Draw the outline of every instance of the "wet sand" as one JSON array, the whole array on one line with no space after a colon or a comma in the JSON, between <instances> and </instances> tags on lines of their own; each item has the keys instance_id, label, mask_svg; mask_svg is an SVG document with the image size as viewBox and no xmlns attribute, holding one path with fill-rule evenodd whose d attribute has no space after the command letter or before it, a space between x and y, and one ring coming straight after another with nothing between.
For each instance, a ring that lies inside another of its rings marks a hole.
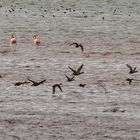
<instances>
[{"instance_id":1,"label":"wet sand","mask_svg":"<svg viewBox=\"0 0 140 140\"><path fill-rule=\"evenodd\" d=\"M27 2L16 0L0 1L0 15L1 19L0 26L0 76L0 139L5 140L139 140L140 136L140 100L139 89L140 81L140 53L139 40L140 34L139 30L140 16L139 8L140 4L137 0L117 0L103 0L105 1L95 0L78 1L70 0L43 0L31 0ZM75 69L84 64L83 70L84 74L75 77L75 81L67 82L65 75L71 76L72 72L67 68L70 66ZM46 79L46 82L38 86L31 86L31 83L15 87L14 83L23 81L29 76L32 80L39 81ZM32 42L32 37L35 33L39 33L39 37L43 44L37 49ZM14 33L18 42L16 50L8 44L12 33ZM52 94L52 86L57 83L62 83L63 93L57 89L54 97ZM80 49L68 45L74 42L82 43L84 47L83 54ZM126 64L137 67L138 73L130 74ZM130 86L125 78L133 78L135 79ZM79 84L86 84L86 87L80 87Z\"/></svg>"}]
</instances>

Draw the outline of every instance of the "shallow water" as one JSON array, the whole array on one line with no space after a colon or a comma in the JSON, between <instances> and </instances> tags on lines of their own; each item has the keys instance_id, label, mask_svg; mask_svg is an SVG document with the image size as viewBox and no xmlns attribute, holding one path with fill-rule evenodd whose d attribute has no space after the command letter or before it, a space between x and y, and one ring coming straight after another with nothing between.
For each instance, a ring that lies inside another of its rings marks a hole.
<instances>
[{"instance_id":1,"label":"shallow water","mask_svg":"<svg viewBox=\"0 0 140 140\"><path fill-rule=\"evenodd\" d=\"M139 42L140 6L140 2L136 0L101 0L88 0L84 1L66 0L30 0L26 1L14 0L0 1L0 15L1 19L0 26L0 65L1 63L0 72L1 77L0 80L0 138L4 140L11 140L15 139L28 140L50 140L54 139L61 140L63 139L68 140L121 140L138 140L140 136L140 112L139 107L140 103L139 88L140 80L139 72L140 52ZM84 64L83 70L85 74L75 77L75 81L71 82L66 82L65 74L72 75L68 67L78 68L82 64ZM14 86L15 82L23 81L28 77L37 81L45 79L48 81L36 87L31 86L31 83L26 85ZM35 33L39 33L39 37L42 42L42 45L37 50L32 41L32 37ZM58 89L55 97L52 96L52 85L56 83L63 83L62 90L62 94ZM12 33L16 36L18 43L15 51L13 47L8 44ZM138 68L138 73L132 75L128 74L129 70L126 66L126 63ZM68 45L74 42L78 42L83 44L84 48L84 54L80 49ZM138 81L133 81L131 86L126 81L127 77L136 79ZM87 84L84 88L79 86L79 84ZM66 10L66 8L71 8L71 10ZM115 107L116 111L112 112Z\"/></svg>"}]
</instances>

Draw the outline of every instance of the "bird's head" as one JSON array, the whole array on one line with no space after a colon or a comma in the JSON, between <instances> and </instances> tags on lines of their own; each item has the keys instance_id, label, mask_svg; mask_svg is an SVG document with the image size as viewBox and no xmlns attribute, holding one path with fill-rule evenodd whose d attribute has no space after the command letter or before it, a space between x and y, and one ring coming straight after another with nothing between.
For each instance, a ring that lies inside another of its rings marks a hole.
<instances>
[{"instance_id":1,"label":"bird's head","mask_svg":"<svg viewBox=\"0 0 140 140\"><path fill-rule=\"evenodd\" d=\"M37 35L34 35L33 38L33 40L34 38L35 40Z\"/></svg>"},{"instance_id":2,"label":"bird's head","mask_svg":"<svg viewBox=\"0 0 140 140\"><path fill-rule=\"evenodd\" d=\"M14 38L14 34L13 35L12 33L11 38Z\"/></svg>"}]
</instances>

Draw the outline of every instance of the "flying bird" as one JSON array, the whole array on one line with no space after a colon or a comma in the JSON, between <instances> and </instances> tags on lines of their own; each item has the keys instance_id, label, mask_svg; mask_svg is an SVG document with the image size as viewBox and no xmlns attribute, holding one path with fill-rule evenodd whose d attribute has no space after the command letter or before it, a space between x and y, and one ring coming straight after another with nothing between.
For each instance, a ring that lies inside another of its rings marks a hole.
<instances>
[{"instance_id":1,"label":"flying bird","mask_svg":"<svg viewBox=\"0 0 140 140\"><path fill-rule=\"evenodd\" d=\"M70 46L73 45L77 48L79 48L80 47L83 53L84 50L83 45L75 42L75 43L70 44Z\"/></svg>"},{"instance_id":2,"label":"flying bird","mask_svg":"<svg viewBox=\"0 0 140 140\"><path fill-rule=\"evenodd\" d=\"M85 87L87 85L85 84L79 84L80 87Z\"/></svg>"},{"instance_id":3,"label":"flying bird","mask_svg":"<svg viewBox=\"0 0 140 140\"><path fill-rule=\"evenodd\" d=\"M34 81L30 79L29 80L29 76L27 79L34 84L30 85L33 86L37 86L44 83L46 80L43 80L39 82Z\"/></svg>"},{"instance_id":4,"label":"flying bird","mask_svg":"<svg viewBox=\"0 0 140 140\"><path fill-rule=\"evenodd\" d=\"M55 93L55 88L58 87L62 93L62 88L61 87L62 83L59 84L56 84L52 86L53 90L53 96Z\"/></svg>"},{"instance_id":5,"label":"flying bird","mask_svg":"<svg viewBox=\"0 0 140 140\"><path fill-rule=\"evenodd\" d=\"M132 78L128 78L125 80L129 82L129 85L131 85L131 84L134 79Z\"/></svg>"},{"instance_id":6,"label":"flying bird","mask_svg":"<svg viewBox=\"0 0 140 140\"><path fill-rule=\"evenodd\" d=\"M81 72L82 67L83 69L83 64L76 70L75 70L69 66L68 68L74 73L71 75L76 75L74 76L82 74L85 72Z\"/></svg>"},{"instance_id":7,"label":"flying bird","mask_svg":"<svg viewBox=\"0 0 140 140\"><path fill-rule=\"evenodd\" d=\"M126 66L130 69L129 74L137 73L136 68L137 67L133 68L129 65L127 63Z\"/></svg>"},{"instance_id":8,"label":"flying bird","mask_svg":"<svg viewBox=\"0 0 140 140\"><path fill-rule=\"evenodd\" d=\"M23 84L27 84L30 83L25 80L24 82L18 82L14 83L15 86L19 86Z\"/></svg>"},{"instance_id":9,"label":"flying bird","mask_svg":"<svg viewBox=\"0 0 140 140\"><path fill-rule=\"evenodd\" d=\"M71 78L66 75L64 76L66 77L68 82L74 81L74 77L76 76L71 77Z\"/></svg>"}]
</instances>

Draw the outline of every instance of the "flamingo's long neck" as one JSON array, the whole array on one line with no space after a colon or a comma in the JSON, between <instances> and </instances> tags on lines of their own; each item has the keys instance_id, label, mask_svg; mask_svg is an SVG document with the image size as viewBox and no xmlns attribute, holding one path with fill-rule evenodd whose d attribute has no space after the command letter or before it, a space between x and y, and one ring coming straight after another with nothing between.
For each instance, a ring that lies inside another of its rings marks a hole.
<instances>
[{"instance_id":1,"label":"flamingo's long neck","mask_svg":"<svg viewBox=\"0 0 140 140\"><path fill-rule=\"evenodd\" d=\"M15 38L14 35L11 35L11 39L14 38Z\"/></svg>"},{"instance_id":2,"label":"flamingo's long neck","mask_svg":"<svg viewBox=\"0 0 140 140\"><path fill-rule=\"evenodd\" d=\"M36 35L34 35L33 38L34 40L37 39Z\"/></svg>"}]
</instances>

